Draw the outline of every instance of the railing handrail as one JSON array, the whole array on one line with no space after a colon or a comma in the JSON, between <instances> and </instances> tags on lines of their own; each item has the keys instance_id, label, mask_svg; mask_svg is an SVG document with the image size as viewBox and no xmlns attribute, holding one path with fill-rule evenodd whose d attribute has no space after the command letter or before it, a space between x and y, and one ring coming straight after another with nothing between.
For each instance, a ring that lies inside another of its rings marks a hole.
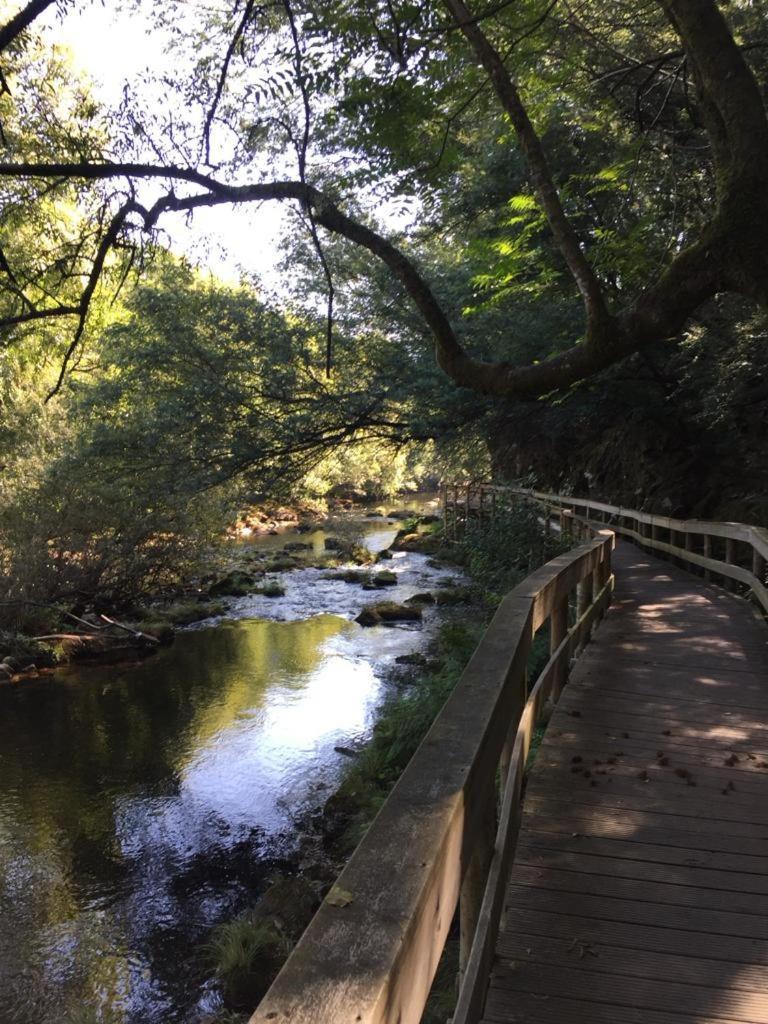
<instances>
[{"instance_id":1,"label":"railing handrail","mask_svg":"<svg viewBox=\"0 0 768 1024\"><path fill-rule=\"evenodd\" d=\"M639 511L585 498L557 495L519 488L508 488L513 494L528 496L551 506L574 508L586 520L592 522L599 521L590 514L592 510L621 519L628 519L649 530L635 530L618 522L611 522L610 528L663 555L668 555L704 569L708 579L714 573L747 586L764 611L768 615L768 589L765 581L766 563L768 559L768 530L751 524L698 520L686 520ZM748 544L751 549L751 570L734 563L736 542ZM713 558L711 552L711 538L725 539L725 559ZM703 538L703 552L692 551L689 540L694 536ZM674 543L675 534L681 534L685 537L683 546ZM669 531L670 538L667 542L657 535L661 531Z\"/></svg>"},{"instance_id":2,"label":"railing handrail","mask_svg":"<svg viewBox=\"0 0 768 1024\"><path fill-rule=\"evenodd\" d=\"M533 729L545 700L558 698L573 656L609 603L613 582L611 571L612 530L596 530L576 517L571 531L591 539L535 571L505 596L447 702L252 1018L249 1024L418 1024L458 903L461 911L463 984L454 1021L469 1024L479 1018L485 970L500 915L506 865L514 848L520 788ZM535 632L549 620L551 658L527 698L526 667ZM498 832L496 779L500 770L505 781ZM576 623L568 628L568 602L577 593Z\"/></svg>"},{"instance_id":3,"label":"railing handrail","mask_svg":"<svg viewBox=\"0 0 768 1024\"><path fill-rule=\"evenodd\" d=\"M736 581L747 587L764 612L768 615L768 588L766 584L766 565L768 561L768 529L739 522L725 522L694 519L686 520L610 504L590 498L554 494L512 485L474 482L468 484L450 485L443 487L443 505L446 522L453 511L452 527L455 536L457 524L457 510L461 509L466 520L474 512L482 516L486 509L486 497L491 495L493 513L498 496L506 494L531 499L550 509L571 508L588 522L609 526L615 531L664 556L670 556L702 570L708 580L715 574L729 581ZM737 564L735 546L739 544L747 544L751 551L751 568ZM716 558L712 555L712 541L725 541L725 559ZM702 551L694 551L694 538L701 538ZM674 543L676 535L683 535L684 545ZM621 521L628 520L636 524L637 530ZM661 535L665 531L669 533L669 539L665 541Z\"/></svg>"}]
</instances>

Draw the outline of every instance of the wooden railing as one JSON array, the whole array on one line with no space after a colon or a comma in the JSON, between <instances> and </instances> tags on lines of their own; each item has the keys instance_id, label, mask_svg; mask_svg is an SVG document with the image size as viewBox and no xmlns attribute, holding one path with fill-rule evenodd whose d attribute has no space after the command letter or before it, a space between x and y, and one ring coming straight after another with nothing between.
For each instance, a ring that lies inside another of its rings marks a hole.
<instances>
[{"instance_id":1,"label":"wooden railing","mask_svg":"<svg viewBox=\"0 0 768 1024\"><path fill-rule=\"evenodd\" d=\"M556 702L567 679L571 661L584 644L609 603L613 586L611 567L614 533L565 516L572 533L583 535L585 542L534 572L504 598L452 694L251 1020L256 1024L418 1024L457 908L460 922L460 989L453 1024L473 1024L480 1018L490 960L501 914L505 880L517 839L523 778L534 729L544 719L545 705ZM534 635L548 624L550 658L533 686L528 689L527 668Z\"/></svg>"},{"instance_id":2,"label":"wooden railing","mask_svg":"<svg viewBox=\"0 0 768 1024\"><path fill-rule=\"evenodd\" d=\"M569 509L594 526L606 526L615 532L664 557L673 559L686 568L701 572L707 580L722 582L727 586L742 585L768 615L768 592L766 570L768 563L768 529L741 523L678 519L625 508L590 499L559 495L508 486L487 484L470 484L443 489L443 506L447 529L454 534L471 518L492 515L505 496L533 499L547 511Z\"/></svg>"}]
</instances>

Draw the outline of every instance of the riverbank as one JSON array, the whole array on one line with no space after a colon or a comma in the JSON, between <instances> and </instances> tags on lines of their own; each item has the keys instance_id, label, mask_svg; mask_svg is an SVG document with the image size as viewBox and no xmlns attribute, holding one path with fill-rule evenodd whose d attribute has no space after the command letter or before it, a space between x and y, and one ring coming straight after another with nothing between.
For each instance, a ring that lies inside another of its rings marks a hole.
<instances>
[{"instance_id":1,"label":"riverbank","mask_svg":"<svg viewBox=\"0 0 768 1024\"><path fill-rule=\"evenodd\" d=\"M271 600L285 596L284 576L294 570L311 568L332 571L350 565L369 569L391 556L385 548L372 550L360 543L354 519L404 525L399 535L421 530L436 516L422 516L415 510L353 506L350 500L337 499L329 506L306 502L290 506L268 504L242 514L223 536L220 544L206 553L199 571L194 577L132 599L115 602L104 596L85 601L79 597L52 605L20 600L15 609L16 628L0 630L0 683L16 683L53 672L58 667L73 663L96 664L119 664L144 659L172 641L178 629L215 618L226 619L232 599L259 595ZM371 590L384 589L394 581L383 572L341 577ZM271 543L267 550L255 548L254 544ZM259 527L244 526L246 522L259 523Z\"/></svg>"}]
</instances>

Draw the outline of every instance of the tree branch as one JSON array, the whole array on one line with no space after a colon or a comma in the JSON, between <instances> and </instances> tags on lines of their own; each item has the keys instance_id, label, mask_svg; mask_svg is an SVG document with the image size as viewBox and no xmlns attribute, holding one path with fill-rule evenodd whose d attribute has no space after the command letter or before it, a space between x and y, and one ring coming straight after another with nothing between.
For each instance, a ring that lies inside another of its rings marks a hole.
<instances>
[{"instance_id":1,"label":"tree branch","mask_svg":"<svg viewBox=\"0 0 768 1024\"><path fill-rule=\"evenodd\" d=\"M520 96L519 92L500 55L491 44L462 0L444 0L445 5L469 42L477 58L488 74L498 97L514 128L529 168L534 188L558 247L581 293L587 315L588 329L602 325L608 317L600 284L591 266L583 253L579 239L563 208L543 147Z\"/></svg>"},{"instance_id":2,"label":"tree branch","mask_svg":"<svg viewBox=\"0 0 768 1024\"><path fill-rule=\"evenodd\" d=\"M217 82L212 103L206 115L203 132L206 165L210 166L210 135L212 126L225 86L231 60L247 26L255 7L255 0L247 0L242 16L228 45Z\"/></svg>"},{"instance_id":3,"label":"tree branch","mask_svg":"<svg viewBox=\"0 0 768 1024\"><path fill-rule=\"evenodd\" d=\"M36 18L57 1L55 0L32 0L25 7L0 28L0 52L6 49L25 29L29 27Z\"/></svg>"}]
</instances>

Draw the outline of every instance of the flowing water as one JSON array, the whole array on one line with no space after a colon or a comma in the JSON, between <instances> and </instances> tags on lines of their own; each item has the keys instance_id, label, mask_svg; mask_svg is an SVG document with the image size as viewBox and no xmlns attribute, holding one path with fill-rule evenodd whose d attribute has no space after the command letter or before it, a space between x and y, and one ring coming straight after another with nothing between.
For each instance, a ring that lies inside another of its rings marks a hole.
<instances>
[{"instance_id":1,"label":"flowing water","mask_svg":"<svg viewBox=\"0 0 768 1024\"><path fill-rule=\"evenodd\" d=\"M54 676L0 689L0 1021L25 1024L198 1022L218 1007L218 996L202 949L212 926L251 905L269 877L296 845L296 816L333 788L348 761L334 748L355 744L368 736L395 657L423 648L439 622L436 610L426 611L423 626L362 628L351 621L366 601L383 597L399 601L435 585L446 571L429 567L419 554L400 554L380 567L398 574L398 584L382 594L367 594L355 585L323 579L320 570L305 568L284 575L284 598L246 597L231 600L227 619L206 622L179 634L174 644L140 665L63 670ZM358 524L374 551L390 544L399 524L366 519ZM255 547L275 548L296 537L254 539Z\"/></svg>"}]
</instances>

